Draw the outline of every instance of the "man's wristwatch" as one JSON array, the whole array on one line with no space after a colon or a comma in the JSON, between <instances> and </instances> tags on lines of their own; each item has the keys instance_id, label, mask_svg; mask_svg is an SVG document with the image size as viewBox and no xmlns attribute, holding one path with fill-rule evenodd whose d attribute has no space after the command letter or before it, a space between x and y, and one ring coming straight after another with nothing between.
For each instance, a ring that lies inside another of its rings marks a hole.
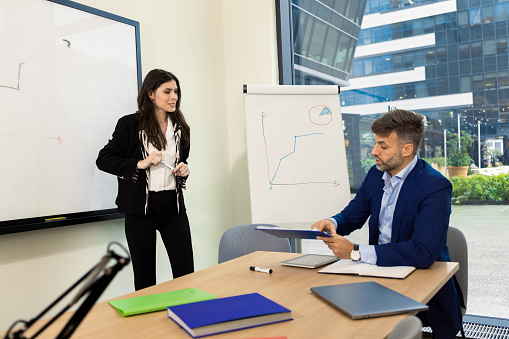
<instances>
[{"instance_id":1,"label":"man's wristwatch","mask_svg":"<svg viewBox=\"0 0 509 339\"><path fill-rule=\"evenodd\" d=\"M359 246L358 244L354 244L354 248L350 253L350 257L352 261L360 261L361 257L360 255Z\"/></svg>"}]
</instances>

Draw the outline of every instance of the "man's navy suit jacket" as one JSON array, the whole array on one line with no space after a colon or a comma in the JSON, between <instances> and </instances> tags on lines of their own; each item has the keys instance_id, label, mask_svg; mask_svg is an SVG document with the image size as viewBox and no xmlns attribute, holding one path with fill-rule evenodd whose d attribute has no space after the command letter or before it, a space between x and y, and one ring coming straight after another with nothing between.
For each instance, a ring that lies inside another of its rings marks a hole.
<instances>
[{"instance_id":1,"label":"man's navy suit jacket","mask_svg":"<svg viewBox=\"0 0 509 339\"><path fill-rule=\"evenodd\" d=\"M452 184L448 180L423 160L419 159L416 164L403 183L394 212L391 239L391 243L378 245L379 231L378 223L384 186L383 173L373 166L368 173L355 197L342 212L333 217L338 222L337 233L341 235L348 235L353 231L362 227L370 215L369 226L369 245L375 245L378 266L391 266L406 265L424 269L428 268L436 261L451 261L446 243L451 207ZM462 321L458 295L452 278L443 287L428 303L429 309L425 315L437 338L449 338L454 337L461 327ZM421 318L427 323L426 318L421 313Z\"/></svg>"}]
</instances>

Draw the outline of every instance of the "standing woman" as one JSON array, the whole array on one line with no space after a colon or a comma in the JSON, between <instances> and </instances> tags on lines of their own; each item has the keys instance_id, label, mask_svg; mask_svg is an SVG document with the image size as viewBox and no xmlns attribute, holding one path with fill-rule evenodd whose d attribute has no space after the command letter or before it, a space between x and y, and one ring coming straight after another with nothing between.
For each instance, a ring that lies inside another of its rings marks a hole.
<instances>
[{"instance_id":1,"label":"standing woman","mask_svg":"<svg viewBox=\"0 0 509 339\"><path fill-rule=\"evenodd\" d=\"M118 177L118 193L116 201L119 212L126 214L125 223L125 233L133 265L135 289L139 290L156 284L156 231L159 231L170 261L173 277L176 278L194 271L193 255L189 222L187 216L182 191L186 186L186 181L190 172L187 163L190 147L190 129L180 109L181 91L178 79L172 73L155 68L146 75L137 99L139 111L119 119L111 140L99 153L96 163L99 169ZM162 161L174 168L173 170L163 164Z\"/></svg>"}]
</instances>

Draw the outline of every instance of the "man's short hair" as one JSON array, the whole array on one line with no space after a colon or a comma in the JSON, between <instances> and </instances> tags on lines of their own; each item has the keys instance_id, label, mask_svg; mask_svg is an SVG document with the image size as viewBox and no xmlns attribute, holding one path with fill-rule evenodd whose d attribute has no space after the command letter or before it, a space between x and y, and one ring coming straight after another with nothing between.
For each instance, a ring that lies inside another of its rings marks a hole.
<instances>
[{"instance_id":1,"label":"man's short hair","mask_svg":"<svg viewBox=\"0 0 509 339\"><path fill-rule=\"evenodd\" d=\"M417 154L425 132L424 116L407 110L399 109L394 109L376 119L373 123L371 127L372 132L382 137L388 137L392 132L396 132L400 146L409 143L413 144L414 148L413 155Z\"/></svg>"}]
</instances>

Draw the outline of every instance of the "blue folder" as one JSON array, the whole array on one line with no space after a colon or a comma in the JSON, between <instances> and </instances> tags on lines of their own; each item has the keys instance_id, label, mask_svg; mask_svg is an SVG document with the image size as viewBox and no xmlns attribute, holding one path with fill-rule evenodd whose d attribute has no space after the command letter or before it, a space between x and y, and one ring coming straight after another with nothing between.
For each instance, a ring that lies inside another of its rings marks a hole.
<instances>
[{"instance_id":1,"label":"blue folder","mask_svg":"<svg viewBox=\"0 0 509 339\"><path fill-rule=\"evenodd\" d=\"M293 320L290 310L267 298L257 293L246 294L186 304L168 307L168 316L183 328L194 338L215 334L275 323L284 321Z\"/></svg>"},{"instance_id":2,"label":"blue folder","mask_svg":"<svg viewBox=\"0 0 509 339\"><path fill-rule=\"evenodd\" d=\"M317 236L328 237L333 237L329 232L324 232L316 230L287 229L284 228L274 227L259 226L254 229L265 232L278 237L285 238L309 239L316 239Z\"/></svg>"}]
</instances>

